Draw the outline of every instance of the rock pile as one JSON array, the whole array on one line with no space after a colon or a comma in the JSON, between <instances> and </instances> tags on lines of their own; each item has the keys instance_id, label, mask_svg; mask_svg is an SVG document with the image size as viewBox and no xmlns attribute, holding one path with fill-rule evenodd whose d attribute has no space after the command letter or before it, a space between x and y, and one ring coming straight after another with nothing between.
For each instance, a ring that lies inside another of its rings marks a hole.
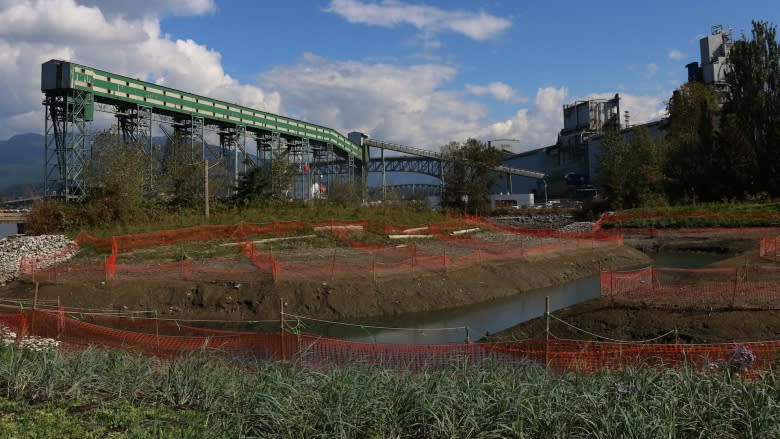
<instances>
[{"instance_id":1,"label":"rock pile","mask_svg":"<svg viewBox=\"0 0 780 439\"><path fill-rule=\"evenodd\" d=\"M575 222L566 225L560 228L561 231L574 233L581 232L591 232L594 223L590 222Z\"/></svg>"},{"instance_id":2,"label":"rock pile","mask_svg":"<svg viewBox=\"0 0 780 439\"><path fill-rule=\"evenodd\" d=\"M501 223L519 227L537 229L558 229L573 222L574 220L572 214L552 213L545 214L539 213L540 214L522 215L516 215L497 217L492 220Z\"/></svg>"},{"instance_id":3,"label":"rock pile","mask_svg":"<svg viewBox=\"0 0 780 439\"><path fill-rule=\"evenodd\" d=\"M15 279L18 275L21 261L24 256L38 258L36 265L40 268L50 265L55 261L51 259L51 256L61 253L74 243L62 235L41 235L39 236L10 236L0 240L0 287ZM60 262L73 256L74 252L67 252L57 258L56 262Z\"/></svg>"}]
</instances>

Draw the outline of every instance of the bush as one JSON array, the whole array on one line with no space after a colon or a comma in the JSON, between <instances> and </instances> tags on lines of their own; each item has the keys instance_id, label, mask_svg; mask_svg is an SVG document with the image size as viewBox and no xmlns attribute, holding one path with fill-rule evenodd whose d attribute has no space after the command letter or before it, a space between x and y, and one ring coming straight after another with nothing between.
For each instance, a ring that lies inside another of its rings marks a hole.
<instances>
[{"instance_id":1,"label":"bush","mask_svg":"<svg viewBox=\"0 0 780 439\"><path fill-rule=\"evenodd\" d=\"M52 199L44 199L35 203L35 204L28 214L25 228L27 235L39 235L56 233L62 230L63 220L63 215L58 202Z\"/></svg>"}]
</instances>

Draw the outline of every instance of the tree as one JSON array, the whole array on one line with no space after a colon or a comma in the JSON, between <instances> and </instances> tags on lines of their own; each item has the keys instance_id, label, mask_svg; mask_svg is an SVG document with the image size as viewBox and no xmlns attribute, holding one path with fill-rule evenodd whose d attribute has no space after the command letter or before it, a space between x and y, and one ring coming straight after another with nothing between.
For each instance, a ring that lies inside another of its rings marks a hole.
<instances>
[{"instance_id":1,"label":"tree","mask_svg":"<svg viewBox=\"0 0 780 439\"><path fill-rule=\"evenodd\" d=\"M289 163L289 150L274 155L270 163L250 168L246 173L240 174L238 183L233 198L234 202L240 207L249 207L286 199L296 174L296 168L294 164Z\"/></svg>"},{"instance_id":2,"label":"tree","mask_svg":"<svg viewBox=\"0 0 780 439\"><path fill-rule=\"evenodd\" d=\"M202 205L205 193L204 188L204 174L201 148L188 145L184 138L177 134L173 138L169 138L163 149L159 176L157 180L159 189L167 202L173 206L182 207L193 207ZM212 174L210 169L210 180L219 181ZM215 193L209 185L210 193Z\"/></svg>"},{"instance_id":3,"label":"tree","mask_svg":"<svg viewBox=\"0 0 780 439\"><path fill-rule=\"evenodd\" d=\"M752 21L752 40L742 39L734 43L728 57L731 68L726 73L726 82L728 86L728 97L723 108L723 142L737 142L735 146L750 156L743 172L755 172L755 180L745 178L751 185L747 189L753 192L766 191L775 196L780 195L780 104L780 48L776 36L776 27L765 22ZM723 145L723 149L731 149L731 145Z\"/></svg>"},{"instance_id":4,"label":"tree","mask_svg":"<svg viewBox=\"0 0 780 439\"><path fill-rule=\"evenodd\" d=\"M598 174L607 196L615 208L660 204L666 203L663 194L662 151L660 145L652 139L644 126L637 126L630 131L628 141L622 134L615 130L608 130L604 140L598 166Z\"/></svg>"},{"instance_id":5,"label":"tree","mask_svg":"<svg viewBox=\"0 0 780 439\"><path fill-rule=\"evenodd\" d=\"M87 202L93 205L87 210L104 218L95 218L96 221L113 221L124 223L138 215L148 200L148 187L145 183L145 170L147 161L139 144L124 142L114 131L104 131L94 137L92 143L92 153L85 171L85 180L87 196ZM95 212L98 205L101 213Z\"/></svg>"},{"instance_id":6,"label":"tree","mask_svg":"<svg viewBox=\"0 0 780 439\"><path fill-rule=\"evenodd\" d=\"M717 173L715 161L716 136L716 125L720 114L718 95L713 87L697 82L688 82L676 90L667 105L668 119L668 128L665 135L666 153L664 157L663 169L666 179L665 183L667 194L671 200L683 202L712 199L713 195L710 180Z\"/></svg>"},{"instance_id":7,"label":"tree","mask_svg":"<svg viewBox=\"0 0 780 439\"><path fill-rule=\"evenodd\" d=\"M490 190L496 173L491 169L500 163L500 151L494 147L488 146L483 142L470 137L465 143L451 142L442 148L442 159L446 161L446 166L443 178L444 182L442 206L471 212L486 211L490 205Z\"/></svg>"}]
</instances>

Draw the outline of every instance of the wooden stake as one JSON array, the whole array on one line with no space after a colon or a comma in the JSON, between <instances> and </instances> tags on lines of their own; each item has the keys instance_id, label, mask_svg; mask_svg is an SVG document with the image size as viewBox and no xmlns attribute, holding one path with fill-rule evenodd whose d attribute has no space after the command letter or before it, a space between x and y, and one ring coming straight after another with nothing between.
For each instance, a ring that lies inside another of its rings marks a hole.
<instances>
[{"instance_id":1,"label":"wooden stake","mask_svg":"<svg viewBox=\"0 0 780 439\"><path fill-rule=\"evenodd\" d=\"M284 304L284 299L280 297L280 349L283 362L287 360L286 347L284 342L285 336L284 331L285 333Z\"/></svg>"},{"instance_id":2,"label":"wooden stake","mask_svg":"<svg viewBox=\"0 0 780 439\"><path fill-rule=\"evenodd\" d=\"M31 335L35 335L35 320L37 307L39 288L39 283L37 282L36 281L35 286L34 295L32 309L31 322L31 326L30 331Z\"/></svg>"},{"instance_id":3,"label":"wooden stake","mask_svg":"<svg viewBox=\"0 0 780 439\"><path fill-rule=\"evenodd\" d=\"M545 318L546 324L545 335L546 339L545 350L545 368L549 367L549 349L550 327L550 297L546 295L545 304Z\"/></svg>"}]
</instances>

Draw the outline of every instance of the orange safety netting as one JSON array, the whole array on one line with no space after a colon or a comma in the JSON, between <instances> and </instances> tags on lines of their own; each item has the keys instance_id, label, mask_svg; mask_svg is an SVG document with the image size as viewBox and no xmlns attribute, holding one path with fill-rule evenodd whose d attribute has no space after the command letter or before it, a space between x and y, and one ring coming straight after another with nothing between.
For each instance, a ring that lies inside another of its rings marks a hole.
<instances>
[{"instance_id":1,"label":"orange safety netting","mask_svg":"<svg viewBox=\"0 0 780 439\"><path fill-rule=\"evenodd\" d=\"M734 268L714 268L686 269L649 267L633 271L619 272L604 272L600 273L601 296L640 301L648 305L661 306L719 308L757 308L772 309L780 306L780 266L772 265L747 265Z\"/></svg>"},{"instance_id":2,"label":"orange safety netting","mask_svg":"<svg viewBox=\"0 0 780 439\"><path fill-rule=\"evenodd\" d=\"M313 334L257 333L200 328L153 319L86 315L67 312L63 307L54 311L26 310L0 307L0 324L16 331L18 339L31 335L56 339L68 346L98 345L125 349L165 357L198 350L208 350L244 364L266 361L288 361L307 367L344 366L358 364L388 368L416 370L446 367L488 359L506 365L538 365L560 370L596 371L637 365L668 367L686 366L704 369L726 368L752 373L772 368L780 353L780 341L709 344L657 344L535 339L509 343L457 343L437 345L393 344L366 343L322 337Z\"/></svg>"},{"instance_id":3,"label":"orange safety netting","mask_svg":"<svg viewBox=\"0 0 780 439\"><path fill-rule=\"evenodd\" d=\"M110 251L102 264L53 264L36 264L38 260L56 260L56 255L32 258L21 267L21 274L37 281L80 281L96 278L107 281L114 279L159 278L238 280L264 274L275 279L318 278L340 276L376 276L420 270L446 270L463 268L491 260L538 255L622 243L622 236L599 232L572 233L529 229L493 224L479 217L466 217L441 223L416 226L374 225L367 222L328 221L307 223L299 221L283 223L223 225L207 225L98 239L83 232L75 239L76 244L93 246ZM182 254L173 261L147 262L122 261L123 255L139 249L153 248L194 241L207 242L210 247L232 246L237 250L232 255L195 261ZM256 237L287 236L292 233L330 234L347 246L330 249L312 248L304 252L281 250L273 252L252 241ZM393 246L373 244L364 240L367 231L398 231L406 240L418 237L431 238L414 244L407 243ZM474 234L481 230L489 233Z\"/></svg>"}]
</instances>

